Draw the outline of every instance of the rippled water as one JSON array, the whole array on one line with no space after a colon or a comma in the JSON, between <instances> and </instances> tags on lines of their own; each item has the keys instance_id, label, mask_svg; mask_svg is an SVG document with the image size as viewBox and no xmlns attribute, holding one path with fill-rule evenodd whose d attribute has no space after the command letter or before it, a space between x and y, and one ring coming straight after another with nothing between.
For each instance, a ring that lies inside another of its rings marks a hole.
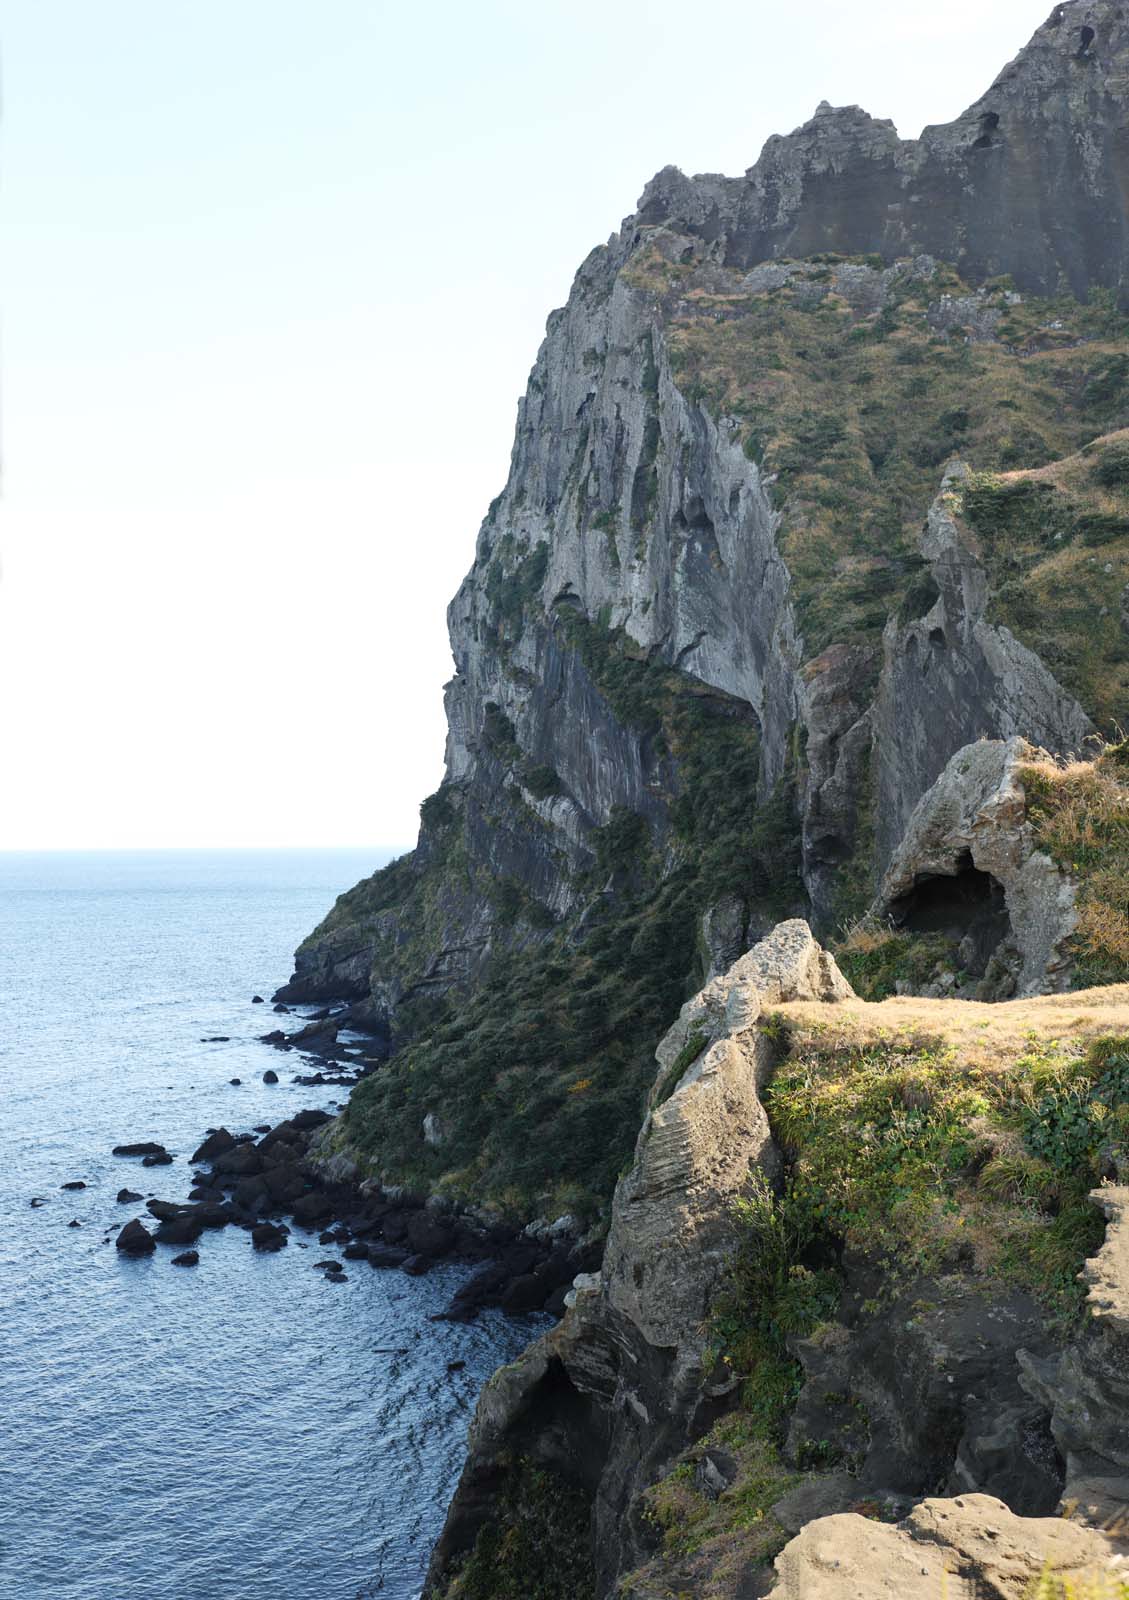
<instances>
[{"instance_id":1,"label":"rippled water","mask_svg":"<svg viewBox=\"0 0 1129 1600\"><path fill-rule=\"evenodd\" d=\"M292 1087L296 1063L255 1042L275 1021L268 1007L249 1004L288 976L291 950L340 892L377 864L369 852L0 856L0 1595L5 1600L369 1600L405 1600L416 1594L463 1456L466 1426L481 1381L529 1340L534 1325L488 1313L470 1327L427 1321L445 1305L463 1270L446 1266L419 1280L348 1264L348 1283L328 1284L312 1266L327 1250L298 1231L279 1255L257 1255L243 1230L204 1233L196 1269L171 1268L171 1246L142 1261L121 1258L109 1232L144 1209L115 1204L120 1186L178 1200L187 1194L187 1157L209 1124L244 1130L314 1104L331 1108L340 1090ZM109 1155L114 1143L152 1138L179 1155L173 1167L152 1169ZM268 1065L280 1069L280 1086L260 1082ZM87 1181L85 1192L60 1191L73 1178ZM231 1034L229 1044L200 1043L213 1034Z\"/></svg>"}]
</instances>

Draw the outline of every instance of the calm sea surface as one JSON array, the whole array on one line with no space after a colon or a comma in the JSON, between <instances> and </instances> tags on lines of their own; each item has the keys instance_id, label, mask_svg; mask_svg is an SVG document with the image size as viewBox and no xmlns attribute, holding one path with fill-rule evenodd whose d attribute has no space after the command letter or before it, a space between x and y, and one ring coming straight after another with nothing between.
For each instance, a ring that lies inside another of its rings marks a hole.
<instances>
[{"instance_id":1,"label":"calm sea surface","mask_svg":"<svg viewBox=\"0 0 1129 1600\"><path fill-rule=\"evenodd\" d=\"M249 1004L289 976L291 950L343 890L380 863L373 853L325 852L0 855L0 1598L7 1600L407 1600L416 1594L463 1458L466 1427L481 1381L529 1340L536 1326L487 1313L469 1327L427 1321L449 1298L463 1271L443 1266L421 1280L348 1263L348 1283L331 1285L313 1267L328 1251L298 1231L279 1255L258 1255L241 1229L203 1234L198 1268L172 1268L167 1245L145 1260L122 1259L110 1233L144 1208L115 1204L120 1186L175 1200L187 1197L187 1158L210 1124L242 1131L313 1104L332 1109L341 1090L293 1087L297 1064L255 1041L276 1022L269 1007ZM157 1138L178 1156L173 1167L150 1169L109 1154L114 1143ZM265 1068L279 1069L281 1085L262 1084ZM89 1184L81 1193L60 1190L74 1178Z\"/></svg>"}]
</instances>

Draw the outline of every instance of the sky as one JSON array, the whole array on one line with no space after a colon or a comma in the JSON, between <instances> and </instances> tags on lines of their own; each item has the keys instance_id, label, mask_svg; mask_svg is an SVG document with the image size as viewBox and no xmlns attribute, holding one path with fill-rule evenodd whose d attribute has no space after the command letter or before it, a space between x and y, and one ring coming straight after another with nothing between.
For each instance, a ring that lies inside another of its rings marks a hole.
<instances>
[{"instance_id":1,"label":"sky","mask_svg":"<svg viewBox=\"0 0 1129 1600\"><path fill-rule=\"evenodd\" d=\"M809 0L802 11L764 0L434 0L427 6L371 0L12 0L1 10L0 267L3 496L0 551L0 849L354 845L404 847L414 842L419 801L442 779L442 685L452 672L444 610L471 561L480 518L505 480L516 408L551 309L563 302L583 256L615 230L659 167L742 173L769 137L806 121L820 100L861 104L911 137L974 101L1052 9L1050 0L948 0L944 8L880 0Z\"/></svg>"}]
</instances>

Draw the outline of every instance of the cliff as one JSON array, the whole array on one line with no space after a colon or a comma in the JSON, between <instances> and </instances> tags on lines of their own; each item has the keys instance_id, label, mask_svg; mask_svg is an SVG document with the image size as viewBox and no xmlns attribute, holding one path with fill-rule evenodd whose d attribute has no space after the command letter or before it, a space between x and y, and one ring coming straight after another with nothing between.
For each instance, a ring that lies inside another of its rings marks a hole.
<instances>
[{"instance_id":1,"label":"cliff","mask_svg":"<svg viewBox=\"0 0 1129 1600\"><path fill-rule=\"evenodd\" d=\"M1056 756L1078 752L1093 729L1111 733L1126 705L1129 363L1121 296L1126 215L1121 131L1129 31L1117 6L1080 0L1057 10L981 101L955 122L908 143L856 110L831 110L767 148L742 180L660 173L623 227L582 265L567 306L553 315L519 412L509 480L481 526L474 564L448 612L456 674L449 685L446 781L424 805L417 850L348 893L300 949L283 1000L346 998L395 1059L352 1098L352 1139L390 1179L448 1184L537 1211L556 1183L596 1207L629 1148L652 1040L714 959L710 937L731 956L782 915L797 911L831 934L866 908L919 800L955 752L979 737L1024 737ZM503 1070L531 1115L505 1128L508 1147L554 1126L572 1162L515 1165L492 1141L487 1103ZM421 1141L426 1114L446 1128L446 1144Z\"/></svg>"},{"instance_id":2,"label":"cliff","mask_svg":"<svg viewBox=\"0 0 1129 1600\"><path fill-rule=\"evenodd\" d=\"M1119 1174L1122 1070L1082 1023L1044 1059L1005 1026L991 1084L948 1070L973 1035L935 1015L891 1050L855 1005L1022 1006L1129 979L1129 800L1121 735L1129 702L1129 153L1129 16L1112 0L1062 4L966 114L909 142L858 109L821 106L809 124L769 144L742 179L659 172L622 228L583 262L566 306L552 314L519 411L508 481L481 525L472 568L451 605L445 782L423 805L417 849L348 892L300 948L282 1002L345 1000L387 1060L355 1088L333 1144L369 1176L525 1218L569 1217L608 1241L603 1277L579 1280L566 1320L483 1396L466 1477L432 1575L435 1592L489 1600L498 1539L517 1540L549 1595L665 1593L685 1557L685 1593L713 1595L692 1560L705 1547L760 1585L783 1536L825 1512L875 1504L896 1520L934 1490L983 1492L1020 1512L1047 1512L1101 1450L1054 1385L1104 1384L1112 1357L1084 1339L1072 1277L1100 1243L1098 1213L1078 1188ZM804 992L853 1019L830 1058L781 1010ZM868 1191L851 1153L876 1136L895 1145L901 1182ZM793 971L791 996L741 965L779 923L770 964ZM817 1100L780 1091L783 1040ZM1089 1108L1074 1146L1054 1120L1071 1096ZM842 1124L848 1079L873 1098ZM1028 1117L1032 1083L1042 1090L1052 1131ZM760 1242L744 1258L734 1204ZM1008 1439L1032 1442L1015 1472ZM923 1538L921 1517L889 1538ZM990 1385L982 1427L968 1420ZM819 1115L842 1142L822 1144Z\"/></svg>"}]
</instances>

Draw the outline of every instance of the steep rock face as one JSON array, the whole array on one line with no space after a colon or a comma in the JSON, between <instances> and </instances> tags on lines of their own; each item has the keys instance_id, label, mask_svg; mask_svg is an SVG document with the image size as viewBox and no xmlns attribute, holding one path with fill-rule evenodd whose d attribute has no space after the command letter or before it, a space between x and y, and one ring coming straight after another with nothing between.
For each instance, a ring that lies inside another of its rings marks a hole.
<instances>
[{"instance_id":1,"label":"steep rock face","mask_svg":"<svg viewBox=\"0 0 1129 1600\"><path fill-rule=\"evenodd\" d=\"M1007 630L986 620L989 586L974 535L959 524L954 506L955 492L970 476L963 462L948 469L938 498L929 509L921 544L938 596L925 615L901 627L893 618L884 634L885 661L873 714L877 784L877 843L879 864L883 866L904 834L913 807L955 752L989 731L1003 739L1019 736L1056 753L1079 750L1094 728L1081 708L1060 686L1043 662Z\"/></svg>"},{"instance_id":2,"label":"steep rock face","mask_svg":"<svg viewBox=\"0 0 1129 1600\"><path fill-rule=\"evenodd\" d=\"M1073 1514L1098 1526L1114 1523L1122 1540L1126 1534L1125 1508L1129 1501L1129 1434L1125 1422L1129 1411L1129 1188L1112 1184L1094 1192L1093 1199L1108 1218L1105 1244L1084 1270L1091 1320L1081 1336L1056 1360L1042 1359L1028 1350L1021 1353L1024 1387L1051 1412L1051 1430L1067 1465L1063 1503Z\"/></svg>"},{"instance_id":3,"label":"steep rock face","mask_svg":"<svg viewBox=\"0 0 1129 1600\"><path fill-rule=\"evenodd\" d=\"M760 159L741 179L684 176L675 168L664 169L645 190L639 214L643 223L671 223L707 241L720 261L747 268L769 259L829 251L882 254L888 259L925 252L956 264L973 280L1010 272L1021 288L1048 294L1063 280L1079 295L1095 283L1121 290L1129 263L1129 248L1121 199L1129 172L1129 156L1121 132L1129 24L1123 7L1110 0L1079 0L1057 6L1026 48L999 75L988 92L953 123L927 128L919 140L900 140L892 123L872 118L859 108L821 105L813 119L790 135L770 139Z\"/></svg>"},{"instance_id":4,"label":"steep rock face","mask_svg":"<svg viewBox=\"0 0 1129 1600\"><path fill-rule=\"evenodd\" d=\"M780 1162L758 1094L773 1048L756 1027L763 1005L793 998L838 1002L852 993L831 958L817 946L804 922L786 922L689 1003L656 1052L659 1069L631 1171L618 1184L602 1273L578 1279L564 1320L486 1384L472 1425L467 1465L434 1558L429 1593L442 1594L451 1569L471 1546L492 1503L502 1459L525 1451L585 1486L592 1498L594 1543L601 1594L642 1551L637 1494L725 1402L732 1379L712 1383L704 1369L707 1312L734 1238L730 1204L747 1185L751 1166L775 1176Z\"/></svg>"},{"instance_id":5,"label":"steep rock face","mask_svg":"<svg viewBox=\"0 0 1129 1600\"><path fill-rule=\"evenodd\" d=\"M1125 246L1123 76L1129 36L1120 6L1079 0L1057 10L981 100L954 123L909 142L856 109L823 108L805 128L770 143L743 180L660 172L620 231L584 261L566 306L552 316L519 412L509 480L481 527L474 564L449 611L456 674L447 688L447 776L427 807L414 856L348 894L298 952L287 1001L346 995L390 1042L414 1032L449 990L474 986L496 951L529 949L589 927L619 895L615 881L593 882L598 832L622 810L643 818L665 871L680 859L670 816L687 785L678 755L641 724L579 643L578 629L742 703L762 739L755 806L791 783L800 808L804 893L820 927L859 909L919 798L954 751L978 736L1032 738L1056 755L1076 750L1090 723L1044 662L986 613L994 578L953 504L957 473L915 506L902 457L915 475L978 427L995 455L1074 448L1121 404L1117 360L1055 320L1011 331L1022 296L982 285L1002 271L1036 292L1121 287ZM860 369L838 395L810 386L808 330L838 362L888 335L900 317L894 363L986 351L982 425L951 404L925 436L896 439L907 405L862 404L854 422L845 409L879 373ZM837 492L818 480L782 488L759 440L775 411L792 479L843 439L866 452L841 469L859 503L856 520L836 521ZM1056 342L1095 347L1091 370L1054 369L1053 382L1082 412L1066 432L1022 364ZM902 593L924 557L934 589L925 613L892 616L880 646L866 593ZM995 405L1001 361L1034 396L1008 436ZM928 514L920 555L902 545L906 519ZM824 264L788 259L831 249L868 258ZM776 306L786 333L784 357L764 316ZM755 927L771 919L747 901L740 917ZM825 641L838 610L841 638ZM953 264L968 281L954 294Z\"/></svg>"}]
</instances>

